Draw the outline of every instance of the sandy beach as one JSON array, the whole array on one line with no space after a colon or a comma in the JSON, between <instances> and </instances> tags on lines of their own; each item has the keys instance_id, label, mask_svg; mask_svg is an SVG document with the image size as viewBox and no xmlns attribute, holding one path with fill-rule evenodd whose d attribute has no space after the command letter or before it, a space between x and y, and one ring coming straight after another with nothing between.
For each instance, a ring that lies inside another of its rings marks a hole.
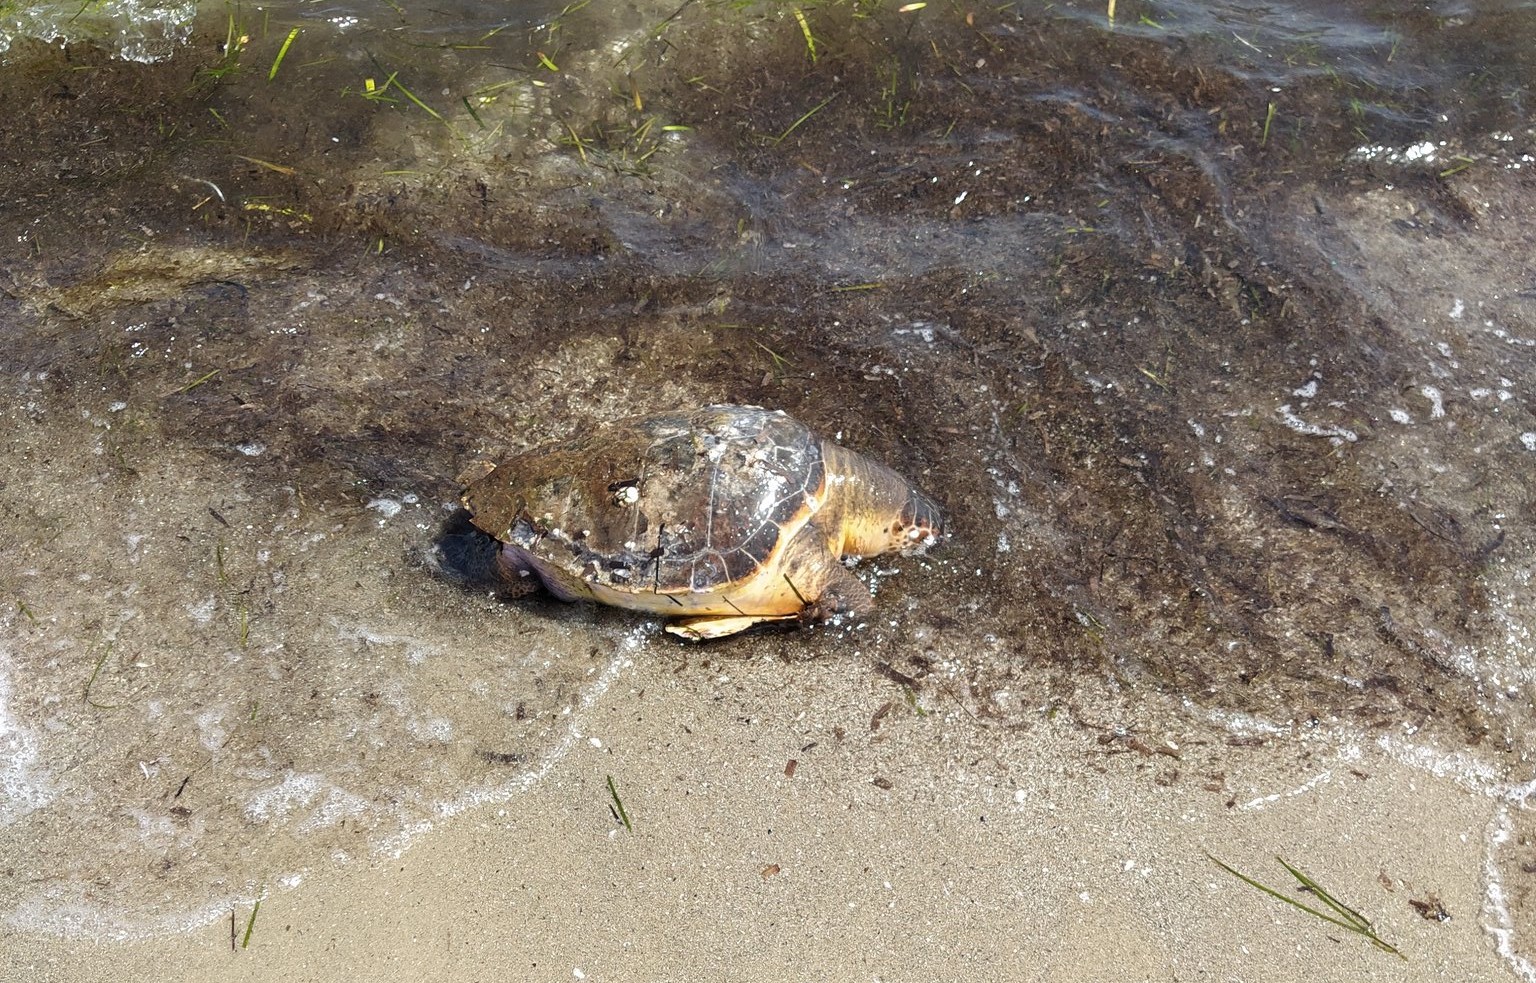
<instances>
[{"instance_id":1,"label":"sandy beach","mask_svg":"<svg viewBox=\"0 0 1536 983\"><path fill-rule=\"evenodd\" d=\"M1196 739L1171 751L1172 734L1103 743L1062 722L989 730L940 698L920 716L895 686L855 665L713 660L709 668L624 664L605 693L575 716L570 746L528 790L439 823L399 854L307 871L298 887L271 890L250 926L248 905L234 911L236 946L225 917L185 933L121 943L5 936L9 980L789 980L1268 980L1504 981L1524 979L1530 965L1499 954L1501 912L1488 898L1489 830L1508 809L1491 783L1405 764L1411 745L1394 742L1394 754L1329 733L1281 735L1245 749ZM1289 879L1272 856L1284 856L1372 922L1403 959L1262 894L1212 865L1207 852L1277 888ZM626 830L611 813L610 775L632 825ZM1422 916L1414 902L1445 912L1445 921Z\"/></svg>"}]
</instances>

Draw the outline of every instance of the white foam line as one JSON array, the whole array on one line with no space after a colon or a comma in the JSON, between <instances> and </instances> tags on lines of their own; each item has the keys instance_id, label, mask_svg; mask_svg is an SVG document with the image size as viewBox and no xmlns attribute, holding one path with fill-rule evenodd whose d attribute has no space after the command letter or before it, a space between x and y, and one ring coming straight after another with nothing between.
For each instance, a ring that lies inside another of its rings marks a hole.
<instances>
[{"instance_id":1,"label":"white foam line","mask_svg":"<svg viewBox=\"0 0 1536 983\"><path fill-rule=\"evenodd\" d=\"M1494 766L1461 752L1446 752L1423 746L1403 743L1388 735L1381 735L1374 743L1392 760L1416 769L1428 772L1438 778L1448 778L1463 787L1493 798L1508 799L1518 789L1498 779L1498 771Z\"/></svg>"},{"instance_id":2,"label":"white foam line","mask_svg":"<svg viewBox=\"0 0 1536 983\"><path fill-rule=\"evenodd\" d=\"M26 905L4 918L7 924L18 929L69 938L127 940L148 938L174 932L190 932L219 919L227 918L232 908L265 899L274 889L269 885L250 883L242 893L226 895L189 911L143 916L129 921L77 900L64 901L57 896L72 885L61 885L34 895ZM656 629L649 623L628 635L570 712L567 729L556 746L539 759L538 765L500 788L471 792L437 807L437 818L421 821L375 844L373 850L399 858L416 836L432 829L437 823L479 806L508 801L542 781L583 737L582 725L591 708L603 697L625 668L633 664L632 655ZM7 745L9 718L5 711L10 682L4 671L10 664L0 649L0 751L19 745L15 738ZM301 868L285 875L277 884L280 890L292 890L305 880L311 868ZM12 772L25 768L26 755L13 755L0 770L0 781L10 782ZM52 798L51 794L32 803L31 808L38 808ZM20 747L30 747L30 736L22 731ZM331 854L332 865L344 863L346 858ZM24 787L46 791L35 783ZM37 913L46 907L47 916ZM0 810L7 803L0 798Z\"/></svg>"},{"instance_id":3,"label":"white foam line","mask_svg":"<svg viewBox=\"0 0 1536 983\"><path fill-rule=\"evenodd\" d=\"M1405 746L1384 735L1375 742L1392 759L1409 766L1427 771L1438 778L1447 778L1468 789L1499 800L1483 844L1484 898L1481 925L1494 938L1496 951L1523 983L1536 983L1536 964L1516 950L1515 925L1508 904L1496 856L1499 846L1508 841L1513 834L1510 809L1531 809L1531 800L1536 797L1536 781L1517 785L1499 780L1494 767L1461 753L1449 754L1414 745Z\"/></svg>"},{"instance_id":4,"label":"white foam line","mask_svg":"<svg viewBox=\"0 0 1536 983\"><path fill-rule=\"evenodd\" d=\"M1496 800L1495 810L1483 843L1482 870L1484 893L1480 923L1493 939L1496 952L1522 983L1536 983L1536 964L1518 948L1530 946L1530 939L1516 939L1516 926L1509 905L1497 856L1499 848L1514 836L1510 811L1536 809L1536 780L1519 785L1501 779L1499 769L1464 752L1447 752L1398 740L1387 734L1373 741L1378 750L1397 763L1427 773L1440 780L1448 780L1469 791ZM1244 810L1259 809L1279 800L1306 792L1331 779L1332 771L1325 771L1296 789L1258 798L1239 807ZM1207 717L1235 732L1230 716L1211 712ZM1332 735L1340 752L1352 743L1344 732Z\"/></svg>"},{"instance_id":5,"label":"white foam line","mask_svg":"<svg viewBox=\"0 0 1536 983\"><path fill-rule=\"evenodd\" d=\"M1513 829L1509 814L1511 803L1505 802L1499 806L1486 837L1483 864L1485 886L1482 926L1493 937L1497 953L1520 979L1528 983L1536 983L1536 965L1522 953L1516 951L1515 926L1505 895L1502 876L1495 858L1497 847L1512 839ZM1523 794L1518 801L1518 806L1525 809L1527 800L1536 792L1536 781L1523 787Z\"/></svg>"},{"instance_id":6,"label":"white foam line","mask_svg":"<svg viewBox=\"0 0 1536 983\"><path fill-rule=\"evenodd\" d=\"M1236 736L1245 737L1260 735L1280 736L1293 734L1295 728L1294 721L1276 722L1263 717L1236 711L1229 711L1200 706L1190 698L1184 697L1181 701L1182 708L1193 715L1202 715L1210 722Z\"/></svg>"},{"instance_id":7,"label":"white foam line","mask_svg":"<svg viewBox=\"0 0 1536 983\"><path fill-rule=\"evenodd\" d=\"M1250 801L1237 807L1242 811L1261 809L1268 805L1285 798L1289 798L1306 793L1320 785L1331 781L1333 774L1332 770L1325 770L1296 788L1262 797Z\"/></svg>"},{"instance_id":8,"label":"white foam line","mask_svg":"<svg viewBox=\"0 0 1536 983\"><path fill-rule=\"evenodd\" d=\"M36 773L39 750L36 737L11 714L10 705L12 695L11 674L13 664L8 652L0 649L0 827L10 825L29 813L50 803L54 797L44 778Z\"/></svg>"},{"instance_id":9,"label":"white foam line","mask_svg":"<svg viewBox=\"0 0 1536 983\"><path fill-rule=\"evenodd\" d=\"M377 850L396 858L402 855L415 837L434 828L436 823L456 816L470 809L507 801L539 783L571 750L582 737L582 723L587 713L605 694L623 670L633 664L631 654L640 644L646 631L642 629L629 637L581 698L577 707L570 715L569 725L556 746L543 756L535 767L517 776L509 783L498 788L472 791L456 799L442 803L436 808L437 818L419 821L377 844Z\"/></svg>"},{"instance_id":10,"label":"white foam line","mask_svg":"<svg viewBox=\"0 0 1536 983\"><path fill-rule=\"evenodd\" d=\"M1290 404L1279 406L1278 412L1286 426L1302 435L1325 437L1336 443L1342 441L1353 443L1359 440L1357 432L1341 427L1325 427L1305 421L1294 413Z\"/></svg>"},{"instance_id":11,"label":"white foam line","mask_svg":"<svg viewBox=\"0 0 1536 983\"><path fill-rule=\"evenodd\" d=\"M18 930L75 940L90 941L105 939L121 942L147 938L179 932L190 932L222 918L228 918L232 909L239 905L249 906L254 898L264 896L253 887L250 894L232 895L212 901L190 911L140 916L130 923L75 898L65 900L60 896L71 889L80 887L79 883L66 883L30 896L25 907L6 917L6 924Z\"/></svg>"},{"instance_id":12,"label":"white foam line","mask_svg":"<svg viewBox=\"0 0 1536 983\"><path fill-rule=\"evenodd\" d=\"M1508 904L1497 856L1499 847L1513 836L1512 810L1536 810L1536 780L1519 785L1501 779L1499 768L1463 752L1449 752L1405 742L1388 735L1378 736L1373 744L1389 759L1413 769L1426 772L1438 780L1448 780L1469 791L1496 800L1493 819L1484 838L1482 864L1484 895L1480 923L1493 939L1498 954L1522 983L1536 983L1536 964L1516 947L1530 947L1530 939L1517 940L1514 919ZM1239 807L1243 810L1260 809L1280 799L1300 794L1330 779L1332 772L1327 770L1296 789L1258 798ZM1207 710L1207 718L1235 734L1253 730L1252 718ZM1328 735L1341 755L1355 743L1347 732L1338 731ZM1290 729L1261 720L1265 732L1284 734ZM1186 709L1196 709L1190 701L1185 700Z\"/></svg>"}]
</instances>

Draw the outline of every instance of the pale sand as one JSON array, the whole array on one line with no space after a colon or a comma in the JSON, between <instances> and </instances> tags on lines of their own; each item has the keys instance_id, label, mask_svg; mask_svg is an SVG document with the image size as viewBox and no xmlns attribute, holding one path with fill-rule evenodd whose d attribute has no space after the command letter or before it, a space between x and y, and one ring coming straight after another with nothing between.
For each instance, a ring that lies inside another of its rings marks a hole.
<instances>
[{"instance_id":1,"label":"pale sand","mask_svg":"<svg viewBox=\"0 0 1536 983\"><path fill-rule=\"evenodd\" d=\"M578 724L583 736L537 785L505 803L460 815L425 833L398 857L314 869L298 888L274 892L261 907L247 948L232 952L227 919L183 934L118 944L3 935L4 980L962 980L1505 981L1521 979L1485 927L1484 847L1501 801L1494 795L1331 736L1289 737L1263 747L1181 746L1180 759L1128 749L1060 721L1011 732L980 725L943 696L924 696L935 712L920 718L893 685L861 665L715 661L714 667L629 666ZM1271 899L1213 866L1206 850L1278 887L1287 877L1271 856L1282 854L1369 918L1408 958L1401 960ZM611 816L606 776L613 776L634 826L627 832ZM1426 921L1408 903L1435 895L1452 920ZM896 701L872 733L870 719L890 700Z\"/></svg>"}]
</instances>

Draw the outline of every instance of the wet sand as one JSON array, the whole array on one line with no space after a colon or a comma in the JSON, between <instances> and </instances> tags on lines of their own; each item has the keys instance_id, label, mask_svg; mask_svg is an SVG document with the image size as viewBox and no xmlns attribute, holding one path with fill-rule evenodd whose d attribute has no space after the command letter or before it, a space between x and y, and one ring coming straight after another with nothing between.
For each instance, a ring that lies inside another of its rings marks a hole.
<instances>
[{"instance_id":1,"label":"wet sand","mask_svg":"<svg viewBox=\"0 0 1536 983\"><path fill-rule=\"evenodd\" d=\"M581 738L524 794L441 823L400 854L310 874L298 888L273 891L260 907L247 945L234 951L225 918L188 933L120 943L5 936L6 980L516 979L553 980L997 979L1002 980L1517 980L1488 930L1500 915L1486 904L1486 839L1499 801L1487 789L1430 774L1335 734L1290 735L1253 748L1185 746L1171 756L1093 740L1065 722L1006 732L985 728L942 699L919 717L894 686L854 665L719 661L713 669L626 665L603 696L573 722ZM1276 887L1288 879L1271 855L1282 855L1370 919L1405 960L1275 901L1213 866L1207 852ZM612 776L633 829L611 815L607 776ZM1169 784L1169 772L1205 770L1219 761L1222 774ZM1423 918L1412 902L1440 905L1449 920ZM235 928L243 940L250 908L239 908Z\"/></svg>"}]
</instances>

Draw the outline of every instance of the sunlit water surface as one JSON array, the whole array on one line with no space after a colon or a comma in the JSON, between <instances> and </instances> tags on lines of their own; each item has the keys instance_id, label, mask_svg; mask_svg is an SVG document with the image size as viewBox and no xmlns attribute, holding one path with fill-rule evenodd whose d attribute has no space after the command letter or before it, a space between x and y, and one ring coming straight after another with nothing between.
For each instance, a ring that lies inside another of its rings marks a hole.
<instances>
[{"instance_id":1,"label":"sunlit water surface","mask_svg":"<svg viewBox=\"0 0 1536 983\"><path fill-rule=\"evenodd\" d=\"M649 89L628 59L676 22L733 41L707 64L749 66L754 48L828 57L781 11L638 4L599 17L559 4L270 3L262 8L116 2L0 6L0 53L33 44L104 47L120 60L186 65L239 99L210 105L226 125L232 104L253 120L283 115L297 101L324 135L304 161L269 159L261 145L240 150L245 163L227 176L195 160L150 162L142 192L209 213L242 200L245 216L291 223L318 219L258 181L345 184L366 169L374 204L479 167L544 154L527 168L526 240L472 218L445 223L431 246L484 271L488 282L601 280L604 264L638 263L658 278L720 278L715 295L656 301L649 291L591 301L614 323L643 316L649 303L677 321L656 359L679 359L641 382L591 367L645 360L647 341L535 332L528 361L502 369L527 407L497 418L558 436L558 416L692 397L684 372L731 372L675 353L689 344L689 317L793 318L801 299L894 278L964 278L991 336L914 310L867 308L851 383L938 392L923 436L971 554L933 560L926 574L959 584L928 607L905 608L935 623L879 636L887 650L921 652L925 670L965 682L985 713L1022 714L1002 675L1038 660L1040 693L1087 665L1123 697L1145 682L1194 720L1247 738L1322 722L1506 803L1490 834L1491 871L1510 861L1530 796L1530 700L1536 694L1529 480L1536 465L1530 280L1497 285L1486 296L1459 296L1457 283L1487 287L1474 270L1432 279L1439 308L1409 332L1383 340L1362 327L1346 360L1324 350L1327 334L1248 350L1239 338L1261 307L1282 318L1290 301L1227 273L1238 261L1206 254L1202 270L1182 254L1180 238L1209 221L1228 225L1260 257L1306 248L1364 305L1388 309L1404 284L1377 278L1391 250L1357 239L1372 210L1392 211L1379 188L1441 178L1473 162L1516 177L1532 167L1532 138L1515 126L1529 97L1531 4L1123 4L1111 29L1098 3L986 25L996 42L1059 28L1065 62L1093 60L1102 37L1189 72L1180 94L1119 91L1065 71L1060 81L982 74L988 55L933 74L927 91L994 101L999 117L960 144L934 119L921 153L878 141L867 162L817 157L815 142L776 169L688 140L712 121L679 110L709 86ZM651 626L551 606L528 613L431 576L430 538L453 504L447 450L415 471L369 441L415 428L424 447L437 435L400 410L396 419L358 419L331 460L336 485L287 464L332 453L333 418L350 406L470 404L461 387L483 385L412 333L432 307L472 294L477 273L339 282L267 248L255 261L222 253L153 253L139 267L117 265L71 294L16 279L26 311L103 319L125 366L162 364L154 384L82 399L63 332L8 365L14 609L0 615L0 824L45 859L8 883L0 909L18 927L81 935L132 935L194 925L293 884L315 866L402 847L421 829L535 782L582 735L583 715L632 661L668 653ZM1208 477L1148 494L1176 556L1202 544L1208 524L1248 530L1230 561L1277 549L1271 572L1189 576L1142 616L1204 598L1220 612L1244 607L1235 582L1263 596L1274 612L1221 615L1217 639L1138 615L1103 598L1157 591L1157 561L1129 527L1106 561L1074 560L1074 533L1046 516L1091 508L1071 487L1088 473L1120 468L1138 488L1167 472ZM1199 334L1183 350L1152 344L1123 363L1087 355L1157 321L1154 298L1118 323L1111 295L1061 301L1053 326L1014 300L1074 283L1062 236L1123 235L1149 282L1231 308L1227 329ZM1337 156L1340 179L1319 166L1306 208L1331 217L1303 234L1248 222L1296 172L1249 170L1239 157L1282 141ZM992 153L1024 153L1010 120L1021 105L1067 118L1070 159L1037 183L993 181ZM1154 205L1094 212L1116 189L1100 183L1094 129L1136 119ZM1318 459L1358 461L1363 488L1402 497L1359 530L1328 488L1344 466L1288 469L1263 427ZM773 116L746 94L715 109L767 156L823 108L811 97ZM1058 372L1079 407L1149 386L1130 414L1096 431L1038 403L1026 384ZM1083 565L1035 599L1092 643L1046 644L1060 628L989 620L999 608L1025 609L1037 556ZM195 390L204 366L243 358L255 379L187 418L160 417L167 396ZM1435 687L1416 693L1408 669L1374 673L1346 659L1354 639L1394 650L1405 664L1433 664ZM1249 119L1218 121L1198 104L1206 85L1259 86ZM743 374L768 388L798 370L794 351L746 345L737 361L760 359ZM1247 629L1262 619L1316 670L1273 671ZM1339 597L1355 628L1285 620L1286 605ZM1155 455L1133 440L1141 420L1170 412L1176 433ZM868 90L878 125L896 133L918 111ZM582 166L630 178L628 197L585 191ZM1345 597L1354 587L1340 564L1353 554L1390 586ZM1306 113L1318 107L1352 114L1344 134L1316 138ZM178 321L138 321L134 306L195 296ZM478 425L456 409L452 454L482 450ZM1206 668L1185 670L1145 652L1183 646L1205 653ZM1208 342L1208 377L1169 381ZM484 183L442 200L481 207L496 200ZM1338 554L1285 559L1286 535ZM633 107L636 115L589 128L595 106ZM559 315L489 302L484 310L557 323ZM1421 530L1431 545L1401 548L1381 529ZM928 70L892 61L891 92ZM1180 200L1209 198L1210 209L1185 228ZM1430 230L1435 215L1391 214L1405 228ZM1381 571L1428 577L1423 595ZM852 337L831 313L820 323L828 338ZM398 228L355 242L381 253ZM468 331L499 331L455 307ZM787 300L750 284L779 277ZM857 65L866 50L850 44L837 56ZM1287 94L1332 94L1297 108ZM284 285L247 296L245 280Z\"/></svg>"}]
</instances>

